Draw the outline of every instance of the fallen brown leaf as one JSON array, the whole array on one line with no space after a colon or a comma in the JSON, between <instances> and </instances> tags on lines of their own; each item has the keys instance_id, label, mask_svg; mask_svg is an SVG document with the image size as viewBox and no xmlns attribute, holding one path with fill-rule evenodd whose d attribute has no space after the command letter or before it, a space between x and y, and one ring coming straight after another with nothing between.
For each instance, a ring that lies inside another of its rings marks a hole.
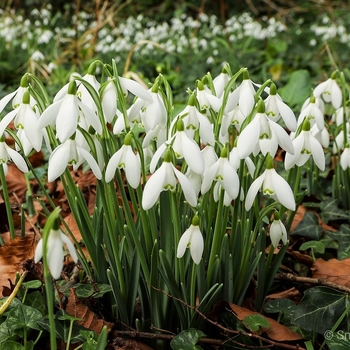
<instances>
[{"instance_id":1,"label":"fallen brown leaf","mask_svg":"<svg viewBox=\"0 0 350 350\"><path fill-rule=\"evenodd\" d=\"M323 279L329 282L332 282L340 285L344 285L350 288L350 258L342 260L332 259L326 261L322 259L317 259L314 263L311 269L313 278Z\"/></svg>"},{"instance_id":2,"label":"fallen brown leaf","mask_svg":"<svg viewBox=\"0 0 350 350\"><path fill-rule=\"evenodd\" d=\"M106 321L98 317L94 312L90 310L88 306L85 304L77 297L74 289L71 289L71 292L69 296L68 301L66 308L66 312L72 316L82 319L76 322L86 328L92 330L99 335L104 325L106 325L109 333L112 328L114 324Z\"/></svg>"},{"instance_id":3,"label":"fallen brown leaf","mask_svg":"<svg viewBox=\"0 0 350 350\"><path fill-rule=\"evenodd\" d=\"M291 341L300 340L304 338L298 334L294 332L289 328L285 326L280 324L275 320L260 314L263 317L270 323L270 327L263 329L263 333L265 333L272 340L281 342L284 341ZM246 317L250 315L259 314L258 312L250 310L234 304L228 303L229 306L239 320L242 321Z\"/></svg>"},{"instance_id":4,"label":"fallen brown leaf","mask_svg":"<svg viewBox=\"0 0 350 350\"><path fill-rule=\"evenodd\" d=\"M25 261L34 257L34 251L36 246L36 242L35 235L33 234L23 237L19 237L9 241L3 246L0 247L0 297L3 296L2 292L4 287L7 288L11 286L10 281L13 283L15 282L16 274L17 272L21 273L23 271L22 266Z\"/></svg>"}]
</instances>

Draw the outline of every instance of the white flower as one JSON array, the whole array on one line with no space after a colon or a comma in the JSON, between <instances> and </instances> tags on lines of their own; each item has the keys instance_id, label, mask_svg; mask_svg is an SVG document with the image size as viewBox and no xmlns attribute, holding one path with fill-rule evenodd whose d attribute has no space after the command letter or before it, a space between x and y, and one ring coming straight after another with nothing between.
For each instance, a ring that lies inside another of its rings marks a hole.
<instances>
[{"instance_id":1,"label":"white flower","mask_svg":"<svg viewBox=\"0 0 350 350\"><path fill-rule=\"evenodd\" d=\"M218 76L214 78L213 83L217 97L222 97L224 90L228 82L230 77L229 76L227 73L226 68L224 67L221 72Z\"/></svg>"},{"instance_id":2,"label":"white flower","mask_svg":"<svg viewBox=\"0 0 350 350\"><path fill-rule=\"evenodd\" d=\"M72 81L69 85L67 94L62 98L50 105L43 113L39 119L39 127L43 128L49 125L56 125L57 138L63 143L69 139L77 130L79 118L85 119L85 126L92 126L98 134L102 134L102 126L97 116L92 110L79 100L75 93L76 85L75 81Z\"/></svg>"},{"instance_id":3,"label":"white flower","mask_svg":"<svg viewBox=\"0 0 350 350\"><path fill-rule=\"evenodd\" d=\"M334 108L336 109L340 108L342 101L342 94L341 90L336 81L335 78L336 73L333 73L331 77L324 82L320 84L314 89L313 93L315 97L316 97L322 96L325 102L331 102Z\"/></svg>"},{"instance_id":4,"label":"white flower","mask_svg":"<svg viewBox=\"0 0 350 350\"><path fill-rule=\"evenodd\" d=\"M211 188L213 181L217 182L225 191L230 198L233 199L237 198L239 191L239 179L236 171L233 166L229 161L227 157L227 151L225 146L221 152L221 157L212 165L210 167L203 175L203 180L201 188L201 192L204 194ZM219 199L215 196L215 200ZM226 203L228 206L228 198ZM216 190L220 189L217 186Z\"/></svg>"},{"instance_id":5,"label":"white flower","mask_svg":"<svg viewBox=\"0 0 350 350\"><path fill-rule=\"evenodd\" d=\"M263 174L258 177L251 185L246 195L245 206L247 211L251 208L254 201L257 195L258 191L262 191L264 195L268 195L270 196L285 207L290 210L295 210L295 201L293 193L287 181L282 178L276 171L273 167L273 159L269 154L266 161L267 167Z\"/></svg>"},{"instance_id":6,"label":"white flower","mask_svg":"<svg viewBox=\"0 0 350 350\"><path fill-rule=\"evenodd\" d=\"M294 153L293 145L288 134L280 125L268 118L265 112L265 107L264 102L260 100L257 108L257 112L252 121L243 129L238 138L237 144L238 154L241 159L245 158L254 151L261 151L263 155L270 153L271 155L275 155L279 145L283 149L292 154Z\"/></svg>"},{"instance_id":7,"label":"white flower","mask_svg":"<svg viewBox=\"0 0 350 350\"><path fill-rule=\"evenodd\" d=\"M218 112L221 106L221 101L217 96L213 95L209 88L208 88L200 81L197 82L196 95L197 99L201 110L207 110L211 108L216 112Z\"/></svg>"},{"instance_id":8,"label":"white flower","mask_svg":"<svg viewBox=\"0 0 350 350\"><path fill-rule=\"evenodd\" d=\"M316 104L315 102L315 98L311 97L313 98L310 98L310 102L301 112L298 119L298 126L301 125L305 118L306 118L310 121L310 125L313 126L315 123L321 132L324 128L324 117L322 112Z\"/></svg>"},{"instance_id":9,"label":"white flower","mask_svg":"<svg viewBox=\"0 0 350 350\"><path fill-rule=\"evenodd\" d=\"M24 75L21 80L20 87L18 88L14 91L13 92L6 95L0 100L0 114L6 106L11 100L12 98L12 106L14 109L18 107L22 102L24 93L28 90L28 86L27 77L28 76ZM30 105L33 107L36 103L35 99L30 95Z\"/></svg>"},{"instance_id":10,"label":"white flower","mask_svg":"<svg viewBox=\"0 0 350 350\"><path fill-rule=\"evenodd\" d=\"M275 218L270 227L270 236L271 242L274 248L276 248L280 240L282 240L283 244L286 245L287 243L287 232L285 227L281 220Z\"/></svg>"},{"instance_id":11,"label":"white flower","mask_svg":"<svg viewBox=\"0 0 350 350\"><path fill-rule=\"evenodd\" d=\"M344 171L349 168L350 168L350 148L348 147L346 147L342 153L340 157L340 164L342 168Z\"/></svg>"},{"instance_id":12,"label":"white flower","mask_svg":"<svg viewBox=\"0 0 350 350\"><path fill-rule=\"evenodd\" d=\"M140 117L143 125L144 125L146 132L155 128L159 124L163 129L166 125L167 119L167 111L161 94L159 91L159 87L157 81L150 90L149 90L152 102L138 98L134 104L130 108L128 112L128 117L131 122L139 117Z\"/></svg>"},{"instance_id":13,"label":"white flower","mask_svg":"<svg viewBox=\"0 0 350 350\"><path fill-rule=\"evenodd\" d=\"M227 104L225 108L225 113L231 111L238 105L241 112L245 119L252 112L255 105L255 94L256 92L252 82L249 78L249 74L246 70L243 73L243 79L241 84L231 93L229 95Z\"/></svg>"},{"instance_id":14,"label":"white flower","mask_svg":"<svg viewBox=\"0 0 350 350\"><path fill-rule=\"evenodd\" d=\"M53 181L63 173L67 166L72 165L74 170L77 170L80 165L86 160L97 179L102 179L102 174L98 164L89 151L77 145L76 140L69 139L54 149L49 158L48 175L48 181L51 182Z\"/></svg>"},{"instance_id":15,"label":"white flower","mask_svg":"<svg viewBox=\"0 0 350 350\"><path fill-rule=\"evenodd\" d=\"M146 210L150 209L155 203L160 193L165 190L169 190L174 192L176 188L176 177L181 185L186 201L192 206L197 206L197 198L194 190L189 179L183 174L178 170L175 167L170 161L171 157L170 150L168 150L165 154L164 160L162 164L147 181L143 192L142 205L143 209Z\"/></svg>"},{"instance_id":16,"label":"white flower","mask_svg":"<svg viewBox=\"0 0 350 350\"><path fill-rule=\"evenodd\" d=\"M191 256L195 264L199 264L201 260L204 248L204 242L203 237L199 228L199 220L197 214L193 219L191 225L182 235L178 244L177 253L177 258L181 258L184 254L187 248L189 247Z\"/></svg>"},{"instance_id":17,"label":"white flower","mask_svg":"<svg viewBox=\"0 0 350 350\"><path fill-rule=\"evenodd\" d=\"M268 96L264 101L265 105L265 110L268 117L272 120L276 122L282 117L285 124L290 131L296 131L296 119L293 111L288 105L284 103L282 99L276 92L276 88L275 84L271 84L270 90L270 94Z\"/></svg>"},{"instance_id":18,"label":"white flower","mask_svg":"<svg viewBox=\"0 0 350 350\"><path fill-rule=\"evenodd\" d=\"M0 139L0 166L3 165L5 174L7 174L7 164L11 159L15 164L21 171L25 173L28 172L28 167L23 157L16 151L7 145L5 141L3 135Z\"/></svg>"},{"instance_id":19,"label":"white flower","mask_svg":"<svg viewBox=\"0 0 350 350\"><path fill-rule=\"evenodd\" d=\"M319 169L323 171L325 168L325 158L323 149L320 143L312 134L310 130L310 124L307 119L304 122L303 129L297 137L293 141L294 151L293 155L287 152L285 158L285 169L287 170L291 169L294 165L301 166L305 164L309 159L311 155L315 163Z\"/></svg>"},{"instance_id":20,"label":"white flower","mask_svg":"<svg viewBox=\"0 0 350 350\"><path fill-rule=\"evenodd\" d=\"M139 186L140 182L141 174L141 163L140 159L139 154L135 154L131 146L131 136L128 134L125 138L123 146L111 157L106 168L105 178L106 182L110 182L115 174L116 168L122 169L123 168L125 172L127 180L131 187L135 189Z\"/></svg>"},{"instance_id":21,"label":"white flower","mask_svg":"<svg viewBox=\"0 0 350 350\"><path fill-rule=\"evenodd\" d=\"M194 94L192 94L189 99L188 105L184 108L182 112L177 115L172 122L170 126L170 131L174 128L180 117L183 121L186 132L190 138L193 138L195 130L199 130L200 137L203 144L207 144L214 145L215 141L212 124L211 124L206 115L202 114L195 106L195 102L196 98Z\"/></svg>"},{"instance_id":22,"label":"white flower","mask_svg":"<svg viewBox=\"0 0 350 350\"><path fill-rule=\"evenodd\" d=\"M16 129L23 129L26 137L36 151L40 151L41 147L43 134L41 129L38 124L38 116L33 110L30 104L30 96L28 91L25 91L23 95L23 100L18 107L7 114L0 122L0 135L2 135L5 129L14 118L14 124Z\"/></svg>"},{"instance_id":23,"label":"white flower","mask_svg":"<svg viewBox=\"0 0 350 350\"><path fill-rule=\"evenodd\" d=\"M54 228L50 230L47 245L47 255L48 267L51 274L54 279L59 279L63 267L64 256L63 247L65 243L71 256L74 262L76 263L78 259L77 254L75 248L73 244L60 228L54 229ZM35 250L34 260L36 264L43 256L43 239L40 239Z\"/></svg>"},{"instance_id":24,"label":"white flower","mask_svg":"<svg viewBox=\"0 0 350 350\"><path fill-rule=\"evenodd\" d=\"M118 94L114 79L109 77L107 81L102 85L101 92L101 99L104 116L107 122L111 123L114 117L117 112L117 108ZM125 96L127 95L129 91L140 99L139 103L142 103L142 100L151 103L153 102L151 95L145 88L135 81L126 78L118 77L121 87Z\"/></svg>"},{"instance_id":25,"label":"white flower","mask_svg":"<svg viewBox=\"0 0 350 350\"><path fill-rule=\"evenodd\" d=\"M339 150L343 150L346 144L350 142L350 123L348 122L346 122L346 135L344 135L344 131L343 128L341 128L337 136L335 137L333 145L333 153L337 153Z\"/></svg>"},{"instance_id":26,"label":"white flower","mask_svg":"<svg viewBox=\"0 0 350 350\"><path fill-rule=\"evenodd\" d=\"M238 132L241 128L242 123L246 119L240 110L239 106L238 105L231 111L225 111L223 115L222 122L220 130L220 140L221 138L222 142L227 141L228 141L229 131L229 129L230 125L234 125ZM227 139L222 139L221 137L223 137Z\"/></svg>"},{"instance_id":27,"label":"white flower","mask_svg":"<svg viewBox=\"0 0 350 350\"><path fill-rule=\"evenodd\" d=\"M89 92L85 85L80 81L79 80L79 85L77 89L77 94L82 102L83 103L95 113L97 114L97 107L95 102L92 96ZM98 92L100 87L100 83L97 80L94 74L94 73L96 69L93 64L93 68L89 68L89 70L87 74L82 77L82 79L89 83L95 90L97 92Z\"/></svg>"}]
</instances>

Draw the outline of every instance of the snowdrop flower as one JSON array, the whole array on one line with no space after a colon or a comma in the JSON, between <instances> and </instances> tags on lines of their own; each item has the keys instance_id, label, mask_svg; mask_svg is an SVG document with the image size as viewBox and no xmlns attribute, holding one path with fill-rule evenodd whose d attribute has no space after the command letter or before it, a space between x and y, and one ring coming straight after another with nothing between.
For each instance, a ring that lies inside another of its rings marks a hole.
<instances>
[{"instance_id":1,"label":"snowdrop flower","mask_svg":"<svg viewBox=\"0 0 350 350\"><path fill-rule=\"evenodd\" d=\"M278 212L274 212L274 220L270 226L270 235L271 243L275 249L278 245L279 241L282 240L283 244L286 245L288 240L287 233L286 229L284 225L281 221Z\"/></svg>"},{"instance_id":2,"label":"snowdrop flower","mask_svg":"<svg viewBox=\"0 0 350 350\"><path fill-rule=\"evenodd\" d=\"M246 69L243 73L243 79L241 84L231 93L229 95L227 104L225 108L225 112L231 111L238 105L240 110L242 114L246 119L253 110L255 105L255 94L256 92L252 82L249 77L249 73Z\"/></svg>"},{"instance_id":3,"label":"snowdrop flower","mask_svg":"<svg viewBox=\"0 0 350 350\"><path fill-rule=\"evenodd\" d=\"M3 134L0 138L0 166L3 166L5 175L7 174L8 170L7 162L8 163L11 159L15 164L21 171L25 173L28 172L28 167L23 157L15 150L10 147L6 144L4 135Z\"/></svg>"},{"instance_id":4,"label":"snowdrop flower","mask_svg":"<svg viewBox=\"0 0 350 350\"><path fill-rule=\"evenodd\" d=\"M102 126L97 116L92 110L79 100L79 99L76 95L76 83L74 80L70 82L68 89L68 93L62 98L50 105L43 113L39 119L39 127L43 128L49 125L56 125L57 138L63 143L66 141L76 132L78 124L79 118L85 118L85 124L88 126L92 126L98 134L102 134Z\"/></svg>"},{"instance_id":5,"label":"snowdrop flower","mask_svg":"<svg viewBox=\"0 0 350 350\"><path fill-rule=\"evenodd\" d=\"M192 220L192 225L183 233L178 244L177 253L177 258L181 258L184 254L187 248L190 248L190 253L193 260L195 264L199 264L201 260L204 248L204 241L199 226L199 218L196 214Z\"/></svg>"},{"instance_id":6,"label":"snowdrop flower","mask_svg":"<svg viewBox=\"0 0 350 350\"><path fill-rule=\"evenodd\" d=\"M26 73L21 79L20 86L14 91L13 92L6 95L0 100L0 114L3 110L11 100L12 98L12 106L14 109L18 107L23 101L23 97L24 93L28 90L28 81ZM30 95L30 105L33 107L36 103L35 99Z\"/></svg>"},{"instance_id":7,"label":"snowdrop flower","mask_svg":"<svg viewBox=\"0 0 350 350\"><path fill-rule=\"evenodd\" d=\"M318 168L322 171L325 169L325 158L323 149L319 141L314 137L310 131L310 123L308 119L304 119L303 128L299 135L292 141L294 148L294 154L286 153L285 160L285 169L287 170L291 169L294 165L301 166L305 164L309 159L311 155L314 161Z\"/></svg>"},{"instance_id":8,"label":"snowdrop flower","mask_svg":"<svg viewBox=\"0 0 350 350\"><path fill-rule=\"evenodd\" d=\"M116 85L116 79L109 77L107 81L102 85L101 90L101 100L104 116L107 122L112 122L114 117L117 112L118 91ZM142 104L142 100L144 102L152 103L153 101L151 94L141 85L135 81L126 78L118 77L119 82L123 92L126 97L129 91L140 99L138 103Z\"/></svg>"},{"instance_id":9,"label":"snowdrop flower","mask_svg":"<svg viewBox=\"0 0 350 350\"><path fill-rule=\"evenodd\" d=\"M54 279L58 279L60 276L63 268L64 256L63 246L66 245L71 256L74 262L77 263L78 259L77 253L73 244L70 240L62 231L59 226L59 222L57 219L49 233L47 244L47 255L48 267L51 274ZM43 239L40 239L35 250L34 262L37 263L43 256Z\"/></svg>"},{"instance_id":10,"label":"snowdrop flower","mask_svg":"<svg viewBox=\"0 0 350 350\"><path fill-rule=\"evenodd\" d=\"M221 123L219 138L220 142L225 143L228 141L229 137L229 129L231 125L234 125L237 131L240 131L242 123L244 122L245 118L240 110L239 106L237 105L232 111L228 112L224 112L222 120L222 125Z\"/></svg>"},{"instance_id":11,"label":"snowdrop flower","mask_svg":"<svg viewBox=\"0 0 350 350\"><path fill-rule=\"evenodd\" d=\"M318 129L321 131L324 129L324 117L322 112L318 107L315 102L315 100L314 96L312 96L309 103L301 112L298 119L298 126L301 125L305 118L307 118L310 122L311 127L315 124L316 124Z\"/></svg>"},{"instance_id":12,"label":"snowdrop flower","mask_svg":"<svg viewBox=\"0 0 350 350\"><path fill-rule=\"evenodd\" d=\"M146 132L155 128L159 124L163 129L166 125L167 119L167 111L161 94L159 91L159 86L157 81L150 90L151 102L138 98L129 110L128 117L130 121L137 119L139 114L143 125L144 125Z\"/></svg>"},{"instance_id":13,"label":"snowdrop flower","mask_svg":"<svg viewBox=\"0 0 350 350\"><path fill-rule=\"evenodd\" d=\"M350 168L350 148L348 143L345 148L340 157L340 164L342 168L344 171L349 168Z\"/></svg>"},{"instance_id":14,"label":"snowdrop flower","mask_svg":"<svg viewBox=\"0 0 350 350\"><path fill-rule=\"evenodd\" d=\"M336 70L331 76L331 77L324 82L320 84L314 89L313 93L315 97L323 96L322 97L325 102L331 102L334 108L336 109L340 108L342 101L342 94L341 90L336 81L336 76L338 72Z\"/></svg>"},{"instance_id":15,"label":"snowdrop flower","mask_svg":"<svg viewBox=\"0 0 350 350\"><path fill-rule=\"evenodd\" d=\"M238 152L237 146L234 146L230 152L229 156L229 160L231 164L232 164L236 171L239 169L240 165L241 158L239 157ZM254 175L255 170L255 166L251 158L247 157L245 159L244 157L245 166L246 164L249 173L252 178Z\"/></svg>"},{"instance_id":16,"label":"snowdrop flower","mask_svg":"<svg viewBox=\"0 0 350 350\"><path fill-rule=\"evenodd\" d=\"M75 139L69 139L54 149L49 158L48 175L48 181L52 182L62 174L66 168L68 166L72 165L74 170L77 170L81 164L85 161L89 164L90 167L97 179L102 179L102 174L98 164L94 158L89 151L82 147L78 145Z\"/></svg>"},{"instance_id":17,"label":"snowdrop flower","mask_svg":"<svg viewBox=\"0 0 350 350\"><path fill-rule=\"evenodd\" d=\"M79 85L77 89L77 94L81 101L96 114L97 114L97 107L95 102L92 96L89 92L85 85L80 81L79 80ZM99 91L100 85L95 76L96 68L96 64L94 61L89 67L87 74L86 74L81 78L90 84L94 89L97 93Z\"/></svg>"},{"instance_id":18,"label":"snowdrop flower","mask_svg":"<svg viewBox=\"0 0 350 350\"><path fill-rule=\"evenodd\" d=\"M328 131L326 127L324 127L322 131L319 130L316 124L314 124L310 129L311 134L319 141L322 146L322 147L327 149L329 146L330 140L330 136Z\"/></svg>"},{"instance_id":19,"label":"snowdrop flower","mask_svg":"<svg viewBox=\"0 0 350 350\"><path fill-rule=\"evenodd\" d=\"M333 123L335 121L337 126L343 125L342 124L343 122L345 117L345 120L349 120L350 118L350 101L347 101L346 103L345 110L345 114L343 106L336 110L334 114L332 115L332 119Z\"/></svg>"},{"instance_id":20,"label":"snowdrop flower","mask_svg":"<svg viewBox=\"0 0 350 350\"><path fill-rule=\"evenodd\" d=\"M139 186L140 182L141 174L141 163L140 159L139 154L135 154L131 146L131 135L127 134L125 137L123 146L111 157L106 168L105 178L106 182L110 182L115 174L116 168L124 169L126 176L127 180L131 187L135 189Z\"/></svg>"},{"instance_id":21,"label":"snowdrop flower","mask_svg":"<svg viewBox=\"0 0 350 350\"><path fill-rule=\"evenodd\" d=\"M204 161L200 149L198 145L193 139L189 138L184 129L184 124L181 118L177 122L177 130L173 136L158 148L153 157L150 166L150 171L153 172L158 162L160 157L166 150L169 145L171 145L175 155L177 159L184 159L191 170L198 174L202 174L204 171Z\"/></svg>"},{"instance_id":22,"label":"snowdrop flower","mask_svg":"<svg viewBox=\"0 0 350 350\"><path fill-rule=\"evenodd\" d=\"M197 81L196 95L199 105L200 109L206 111L210 108L211 108L216 112L218 112L221 106L221 101L218 97L213 95L211 91L207 88L205 86L202 81Z\"/></svg>"},{"instance_id":23,"label":"snowdrop flower","mask_svg":"<svg viewBox=\"0 0 350 350\"><path fill-rule=\"evenodd\" d=\"M170 131L174 128L180 117L182 119L185 126L185 130L189 137L193 138L195 130L199 130L200 139L203 144L207 144L214 145L215 141L212 125L206 115L202 114L196 107L196 98L195 94L191 94L190 99L189 97L188 105L184 108L182 112L177 115L172 122L170 126Z\"/></svg>"},{"instance_id":24,"label":"snowdrop flower","mask_svg":"<svg viewBox=\"0 0 350 350\"><path fill-rule=\"evenodd\" d=\"M273 159L269 153L266 159L266 169L263 174L258 177L251 185L246 195L245 205L246 211L250 210L257 195L258 191L262 191L264 195L268 195L288 209L295 211L295 201L293 193L289 185L286 180L279 175L274 168Z\"/></svg>"},{"instance_id":25,"label":"snowdrop flower","mask_svg":"<svg viewBox=\"0 0 350 350\"><path fill-rule=\"evenodd\" d=\"M194 207L197 205L197 198L194 190L188 178L178 170L175 167L171 162L171 150L167 149L164 156L164 160L162 164L147 181L143 193L142 202L142 206L144 210L148 210L155 204L160 193L165 190L169 190L173 192L176 190L176 177L179 182L182 188L185 198L190 205Z\"/></svg>"},{"instance_id":26,"label":"snowdrop flower","mask_svg":"<svg viewBox=\"0 0 350 350\"><path fill-rule=\"evenodd\" d=\"M14 118L14 124L16 129L23 129L26 137L29 141L36 151L40 151L42 142L42 132L38 125L38 117L30 105L30 95L27 89L24 93L22 102L19 107L13 110L6 115L0 122L0 135L3 134L5 129Z\"/></svg>"},{"instance_id":27,"label":"snowdrop flower","mask_svg":"<svg viewBox=\"0 0 350 350\"><path fill-rule=\"evenodd\" d=\"M265 105L265 111L268 117L272 120L276 122L282 117L285 124L290 131L295 131L297 125L295 116L293 111L288 105L284 103L282 99L277 93L275 84L271 84L270 88L270 92L268 96L264 101Z\"/></svg>"},{"instance_id":28,"label":"snowdrop flower","mask_svg":"<svg viewBox=\"0 0 350 350\"><path fill-rule=\"evenodd\" d=\"M224 90L230 78L227 72L227 70L226 66L224 66L221 71L221 72L218 76L214 78L213 83L217 97L221 98L224 92Z\"/></svg>"},{"instance_id":29,"label":"snowdrop flower","mask_svg":"<svg viewBox=\"0 0 350 350\"><path fill-rule=\"evenodd\" d=\"M271 155L275 155L279 145L283 149L292 154L294 154L293 145L288 134L280 125L268 118L265 112L265 103L260 99L257 108L257 112L253 119L242 131L238 138L237 145L238 153L240 158L243 159L253 152L256 153L260 150L263 155L270 153Z\"/></svg>"},{"instance_id":30,"label":"snowdrop flower","mask_svg":"<svg viewBox=\"0 0 350 350\"><path fill-rule=\"evenodd\" d=\"M214 181L221 185L221 188L224 189L228 196L226 198L225 205L229 205L232 200L237 198L239 191L239 179L235 169L228 159L227 151L226 147L222 147L220 158L203 174L203 180L202 184L201 189L202 194L208 192L212 185ZM218 201L219 197L218 199L215 195L214 200ZM216 188L217 192L219 189L217 186Z\"/></svg>"},{"instance_id":31,"label":"snowdrop flower","mask_svg":"<svg viewBox=\"0 0 350 350\"><path fill-rule=\"evenodd\" d=\"M324 102L320 96L316 97L314 94L312 95L315 100L315 103L319 110L324 114L325 108ZM305 109L310 103L311 97L308 97L304 102L301 108L301 111Z\"/></svg>"},{"instance_id":32,"label":"snowdrop flower","mask_svg":"<svg viewBox=\"0 0 350 350\"><path fill-rule=\"evenodd\" d=\"M345 144L350 142L350 123L348 122L346 122L346 137L345 137L343 128L339 131L338 135L335 137L333 147L333 153L337 153L339 150L343 150L345 146Z\"/></svg>"}]
</instances>

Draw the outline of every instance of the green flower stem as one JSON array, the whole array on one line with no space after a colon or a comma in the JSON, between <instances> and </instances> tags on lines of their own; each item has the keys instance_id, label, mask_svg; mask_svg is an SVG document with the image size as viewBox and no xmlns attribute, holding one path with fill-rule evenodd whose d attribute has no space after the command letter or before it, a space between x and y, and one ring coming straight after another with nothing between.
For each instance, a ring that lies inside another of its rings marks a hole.
<instances>
[{"instance_id":1,"label":"green flower stem","mask_svg":"<svg viewBox=\"0 0 350 350\"><path fill-rule=\"evenodd\" d=\"M181 283L185 283L184 259L176 259L176 249L177 245L179 242L182 234L180 224L180 220L178 200L176 193L170 192L170 204L171 218L173 226L174 233L173 244L173 254L176 260L175 267L175 276L177 277L178 276Z\"/></svg>"},{"instance_id":2,"label":"green flower stem","mask_svg":"<svg viewBox=\"0 0 350 350\"><path fill-rule=\"evenodd\" d=\"M70 323L68 335L66 345L66 350L69 350L70 348L71 339L72 335L74 320L75 319L71 320L70 319Z\"/></svg>"},{"instance_id":3,"label":"green flower stem","mask_svg":"<svg viewBox=\"0 0 350 350\"><path fill-rule=\"evenodd\" d=\"M3 199L4 199L7 216L9 228L10 235L11 239L15 239L15 231L12 213L11 209L11 205L9 197L9 195L7 187L6 178L3 165L1 163L0 166L0 182L2 186L3 195Z\"/></svg>"},{"instance_id":4,"label":"green flower stem","mask_svg":"<svg viewBox=\"0 0 350 350\"><path fill-rule=\"evenodd\" d=\"M209 289L212 285L212 281L211 281L213 273L216 257L219 252L223 235L222 228L222 224L226 224L227 223L223 223L221 218L223 217L224 206L223 201L224 203L224 191L221 191L220 196L220 198L218 204L217 213L216 217L220 219L216 220L215 225L213 236L212 244L209 257L207 273L207 286Z\"/></svg>"},{"instance_id":5,"label":"green flower stem","mask_svg":"<svg viewBox=\"0 0 350 350\"><path fill-rule=\"evenodd\" d=\"M48 240L50 231L52 228L56 219L59 217L59 213L60 209L56 207L49 217L47 221L43 230L43 266L44 270L43 275L44 273L45 290L47 302L48 315L50 328L50 340L51 350L57 350L56 335L56 331L54 315L54 290L51 276L49 270L47 252L48 254Z\"/></svg>"}]
</instances>

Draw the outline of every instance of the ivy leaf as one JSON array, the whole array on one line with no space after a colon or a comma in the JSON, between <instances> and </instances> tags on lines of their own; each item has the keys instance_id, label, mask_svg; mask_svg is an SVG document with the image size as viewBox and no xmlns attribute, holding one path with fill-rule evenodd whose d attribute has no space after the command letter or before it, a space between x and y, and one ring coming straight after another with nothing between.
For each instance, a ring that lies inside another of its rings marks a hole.
<instances>
[{"instance_id":1,"label":"ivy leaf","mask_svg":"<svg viewBox=\"0 0 350 350\"><path fill-rule=\"evenodd\" d=\"M270 327L270 323L269 322L263 315L257 314L247 315L243 320L244 324L252 331L254 332L258 331L261 327L264 328L268 328Z\"/></svg>"},{"instance_id":2,"label":"ivy leaf","mask_svg":"<svg viewBox=\"0 0 350 350\"><path fill-rule=\"evenodd\" d=\"M21 304L17 304L9 313L6 322L8 326L11 330L21 329L25 327L38 330L42 330L37 323L43 318L41 312L32 307Z\"/></svg>"},{"instance_id":3,"label":"ivy leaf","mask_svg":"<svg viewBox=\"0 0 350 350\"><path fill-rule=\"evenodd\" d=\"M350 257L350 226L345 224L342 224L338 232L327 231L327 235L339 243L339 246L337 252L337 256L339 260L342 260Z\"/></svg>"},{"instance_id":4,"label":"ivy leaf","mask_svg":"<svg viewBox=\"0 0 350 350\"><path fill-rule=\"evenodd\" d=\"M311 240L313 241L304 242L300 247L300 248L298 249L303 251L308 249L312 249L316 252L322 254L325 252L325 246L323 242L319 241L315 241Z\"/></svg>"},{"instance_id":5,"label":"ivy leaf","mask_svg":"<svg viewBox=\"0 0 350 350\"><path fill-rule=\"evenodd\" d=\"M302 299L292 316L292 323L297 326L306 330L313 331L323 334L326 331L332 329L332 328L346 308L346 297L343 293L331 288L325 287L315 287L306 290Z\"/></svg>"},{"instance_id":6,"label":"ivy leaf","mask_svg":"<svg viewBox=\"0 0 350 350\"><path fill-rule=\"evenodd\" d=\"M281 313L287 317L289 318L293 313L297 307L295 303L291 300L289 299L281 298L279 299L269 300L264 306L263 308L265 312L270 313Z\"/></svg>"},{"instance_id":7,"label":"ivy leaf","mask_svg":"<svg viewBox=\"0 0 350 350\"><path fill-rule=\"evenodd\" d=\"M4 350L25 350L24 346L17 342L10 340L8 341L7 341L1 345L1 349Z\"/></svg>"},{"instance_id":8,"label":"ivy leaf","mask_svg":"<svg viewBox=\"0 0 350 350\"><path fill-rule=\"evenodd\" d=\"M177 335L173 338L170 344L172 349L175 350L196 350L203 349L199 346L195 344L202 338L206 336L204 333L199 330L191 328L190 329L183 331Z\"/></svg>"},{"instance_id":9,"label":"ivy leaf","mask_svg":"<svg viewBox=\"0 0 350 350\"><path fill-rule=\"evenodd\" d=\"M303 219L296 227L291 233L292 234L310 238L314 240L318 240L321 238L322 234L322 228L319 224L318 217L315 213L311 212L306 212Z\"/></svg>"},{"instance_id":10,"label":"ivy leaf","mask_svg":"<svg viewBox=\"0 0 350 350\"><path fill-rule=\"evenodd\" d=\"M59 320L68 314L63 310L59 310L55 315L55 321L56 335L64 341L66 342L68 338L70 329L70 321L68 320ZM80 334L80 330L86 329L78 324L74 323L73 326L71 337L71 343L73 344L78 342L84 340L82 335ZM50 332L50 327L49 322L47 318L46 318L39 321L39 325L46 330Z\"/></svg>"},{"instance_id":11,"label":"ivy leaf","mask_svg":"<svg viewBox=\"0 0 350 350\"><path fill-rule=\"evenodd\" d=\"M344 220L348 220L349 218L349 213L346 212L338 207L338 198L334 198L332 199L328 199L320 203L321 214L320 215L322 220L326 223L330 221Z\"/></svg>"}]
</instances>

